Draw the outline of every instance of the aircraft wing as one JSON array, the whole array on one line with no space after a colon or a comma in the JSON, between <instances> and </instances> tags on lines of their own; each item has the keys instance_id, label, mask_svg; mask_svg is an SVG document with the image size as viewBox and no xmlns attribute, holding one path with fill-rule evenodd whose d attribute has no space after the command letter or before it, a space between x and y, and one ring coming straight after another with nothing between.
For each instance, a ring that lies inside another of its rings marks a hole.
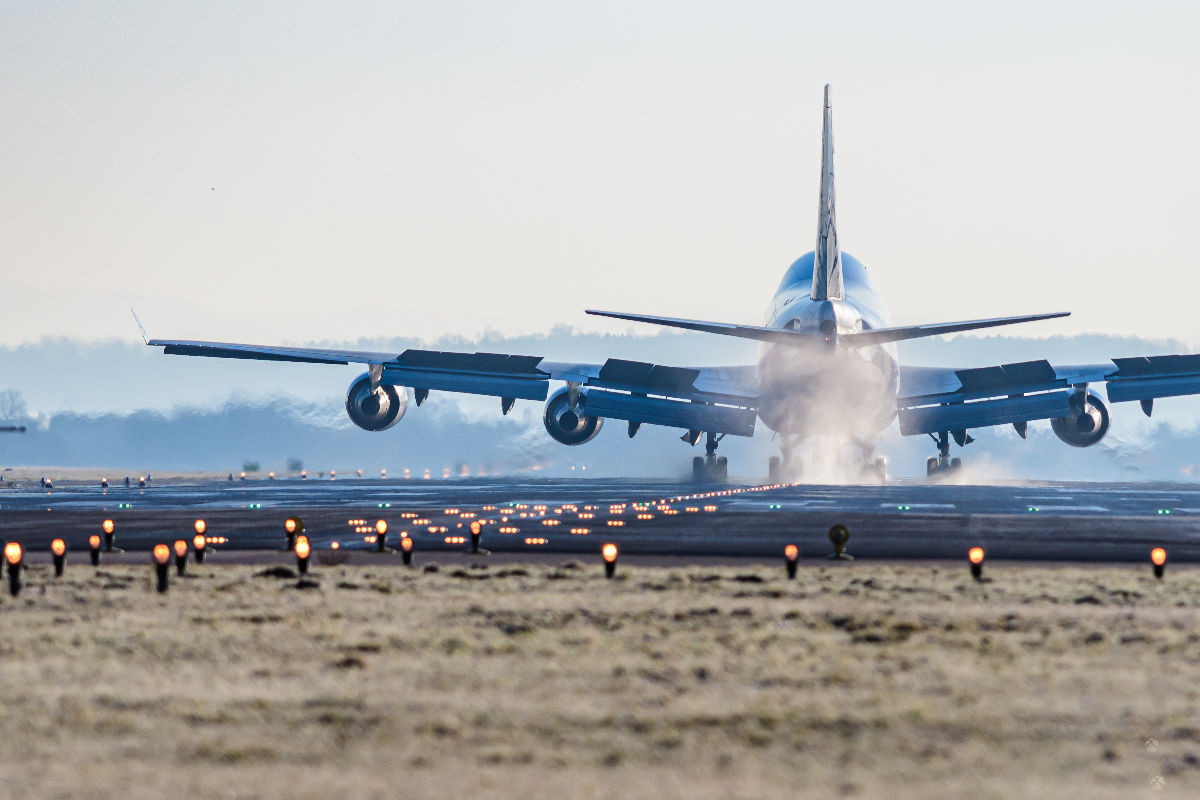
<instances>
[{"instance_id":1,"label":"aircraft wing","mask_svg":"<svg viewBox=\"0 0 1200 800\"><path fill-rule=\"evenodd\" d=\"M399 352L375 352L146 338L146 345L163 348L164 354L193 356L325 364L365 363L374 382L413 388L419 405L432 390L500 397L505 414L515 399L546 400L550 381L564 381L576 390L587 415L687 429L747 436L753 435L759 395L756 366L686 368L615 359L600 363L552 362L538 356L485 353L464 353L409 349Z\"/></svg>"},{"instance_id":2,"label":"aircraft wing","mask_svg":"<svg viewBox=\"0 0 1200 800\"><path fill-rule=\"evenodd\" d=\"M901 366L897 413L902 435L915 435L945 431L960 432L973 428L1012 423L1023 436L1027 421L1068 416L1089 385L1104 384L1109 403L1140 401L1142 412L1150 416L1155 398L1200 394L1200 354L1118 358L1096 365L1055 365L1043 360L965 369Z\"/></svg>"}]
</instances>

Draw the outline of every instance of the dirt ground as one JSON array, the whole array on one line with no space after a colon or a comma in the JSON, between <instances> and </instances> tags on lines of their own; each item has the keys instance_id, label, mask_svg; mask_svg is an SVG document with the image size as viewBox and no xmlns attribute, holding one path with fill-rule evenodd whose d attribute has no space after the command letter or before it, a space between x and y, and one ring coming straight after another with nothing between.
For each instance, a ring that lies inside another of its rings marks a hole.
<instances>
[{"instance_id":1,"label":"dirt ground","mask_svg":"<svg viewBox=\"0 0 1200 800\"><path fill-rule=\"evenodd\" d=\"M646 797L1131 798L1200 796L1200 569L1171 569L1160 584L1146 568L989 565L981 585L960 566L845 564L802 567L796 581L786 581L781 567L619 567L616 580L605 580L599 565L315 566L306 582L256 566L196 565L163 596L153 591L151 566L86 566L75 561L58 581L46 564L28 567L21 596L0 598L0 796L17 798Z\"/></svg>"}]
</instances>

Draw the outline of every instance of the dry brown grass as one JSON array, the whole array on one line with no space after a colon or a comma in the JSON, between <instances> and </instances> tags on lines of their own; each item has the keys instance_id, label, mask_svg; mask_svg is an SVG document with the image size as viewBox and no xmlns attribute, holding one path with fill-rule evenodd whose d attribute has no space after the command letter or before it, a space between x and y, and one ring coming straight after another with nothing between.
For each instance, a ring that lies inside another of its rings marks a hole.
<instances>
[{"instance_id":1,"label":"dry brown grass","mask_svg":"<svg viewBox=\"0 0 1200 800\"><path fill-rule=\"evenodd\" d=\"M598 566L405 569L352 565L314 570L319 586L301 590L294 580L256 576L262 567L205 565L162 597L152 592L150 568L74 566L56 583L45 566L30 568L22 596L0 600L0 797L829 797L950 798L1198 796L1200 786L1200 571L1175 569L1158 585L1145 569L988 567L994 582L976 585L963 568L864 564L804 568L794 583L770 568L619 568L617 581L605 581Z\"/></svg>"}]
</instances>

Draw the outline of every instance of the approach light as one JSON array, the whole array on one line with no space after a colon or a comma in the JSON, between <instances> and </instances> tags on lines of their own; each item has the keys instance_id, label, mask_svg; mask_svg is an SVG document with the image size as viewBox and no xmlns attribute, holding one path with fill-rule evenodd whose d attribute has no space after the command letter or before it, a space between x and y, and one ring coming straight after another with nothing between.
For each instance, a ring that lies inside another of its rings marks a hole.
<instances>
[{"instance_id":1,"label":"approach light","mask_svg":"<svg viewBox=\"0 0 1200 800\"><path fill-rule=\"evenodd\" d=\"M56 538L51 543L51 549L56 577L61 577L65 566L65 558L66 548L65 541L60 538Z\"/></svg>"},{"instance_id":2,"label":"approach light","mask_svg":"<svg viewBox=\"0 0 1200 800\"><path fill-rule=\"evenodd\" d=\"M100 561L101 543L101 536L94 534L89 537L90 558L93 566L99 566Z\"/></svg>"},{"instance_id":3,"label":"approach light","mask_svg":"<svg viewBox=\"0 0 1200 800\"><path fill-rule=\"evenodd\" d=\"M784 552L786 563L786 568L788 579L794 579L796 575L799 549L795 544L788 544L785 548Z\"/></svg>"},{"instance_id":4,"label":"approach light","mask_svg":"<svg viewBox=\"0 0 1200 800\"><path fill-rule=\"evenodd\" d=\"M1154 547L1151 552L1151 560L1155 577L1161 580L1163 578L1167 556L1166 550L1161 547Z\"/></svg>"},{"instance_id":5,"label":"approach light","mask_svg":"<svg viewBox=\"0 0 1200 800\"><path fill-rule=\"evenodd\" d=\"M298 566L298 570L301 575L307 574L311 552L311 547L307 536L302 534L297 537L294 550L297 557Z\"/></svg>"},{"instance_id":6,"label":"approach light","mask_svg":"<svg viewBox=\"0 0 1200 800\"><path fill-rule=\"evenodd\" d=\"M157 578L157 592L164 593L168 590L170 549L166 544L161 543L154 546L152 555L156 570Z\"/></svg>"},{"instance_id":7,"label":"approach light","mask_svg":"<svg viewBox=\"0 0 1200 800\"><path fill-rule=\"evenodd\" d=\"M197 519L194 523L194 529L197 534L204 534L207 529L207 525L205 519Z\"/></svg>"},{"instance_id":8,"label":"approach light","mask_svg":"<svg viewBox=\"0 0 1200 800\"><path fill-rule=\"evenodd\" d=\"M412 538L405 536L400 539L400 546L403 564L411 566L412 560L413 548L414 544Z\"/></svg>"},{"instance_id":9,"label":"approach light","mask_svg":"<svg viewBox=\"0 0 1200 800\"><path fill-rule=\"evenodd\" d=\"M982 571L985 558L985 552L982 547L977 546L970 548L968 553L968 557L970 564L970 570L973 577L978 581L982 581Z\"/></svg>"},{"instance_id":10,"label":"approach light","mask_svg":"<svg viewBox=\"0 0 1200 800\"><path fill-rule=\"evenodd\" d=\"M617 545L613 543L605 543L602 547L601 553L605 564L605 577L610 579L615 575L616 563L619 555Z\"/></svg>"},{"instance_id":11,"label":"approach light","mask_svg":"<svg viewBox=\"0 0 1200 800\"><path fill-rule=\"evenodd\" d=\"M188 550L188 543L184 540L176 540L173 545L175 556L175 563L178 576L185 575Z\"/></svg>"},{"instance_id":12,"label":"approach light","mask_svg":"<svg viewBox=\"0 0 1200 800\"><path fill-rule=\"evenodd\" d=\"M10 592L13 597L18 595L21 587L20 576L23 559L23 548L18 542L8 542L4 548L4 553L8 571Z\"/></svg>"},{"instance_id":13,"label":"approach light","mask_svg":"<svg viewBox=\"0 0 1200 800\"><path fill-rule=\"evenodd\" d=\"M386 552L386 535L388 528L388 524L386 520L380 519L375 524L377 552Z\"/></svg>"},{"instance_id":14,"label":"approach light","mask_svg":"<svg viewBox=\"0 0 1200 800\"><path fill-rule=\"evenodd\" d=\"M850 534L848 528L844 525L840 524L836 524L829 529L828 536L830 541L834 546L834 553L830 555L830 559L847 560L853 560L854 557L845 552L845 547L850 538Z\"/></svg>"},{"instance_id":15,"label":"approach light","mask_svg":"<svg viewBox=\"0 0 1200 800\"><path fill-rule=\"evenodd\" d=\"M195 555L196 564L202 564L204 561L206 553L206 540L203 534L196 534L193 538L193 547Z\"/></svg>"},{"instance_id":16,"label":"approach light","mask_svg":"<svg viewBox=\"0 0 1200 800\"><path fill-rule=\"evenodd\" d=\"M477 520L470 523L471 545L471 553L476 554L480 553L480 545L481 525Z\"/></svg>"}]
</instances>

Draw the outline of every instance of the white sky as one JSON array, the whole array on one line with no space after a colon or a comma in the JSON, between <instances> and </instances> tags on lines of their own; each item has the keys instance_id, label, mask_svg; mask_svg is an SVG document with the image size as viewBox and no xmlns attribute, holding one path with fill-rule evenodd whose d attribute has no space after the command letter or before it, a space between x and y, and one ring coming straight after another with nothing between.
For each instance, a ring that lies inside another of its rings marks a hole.
<instances>
[{"instance_id":1,"label":"white sky","mask_svg":"<svg viewBox=\"0 0 1200 800\"><path fill-rule=\"evenodd\" d=\"M1200 211L1199 4L1180 2L1099 3L683 2L173 3L139 3L7 2L0 15L0 345L53 336L132 338L128 305L136 305L154 336L272 342L352 339L362 336L539 331L561 322L598 330L629 330L581 314L594 307L757 323L782 271L815 240L822 84L834 84L840 234L843 247L873 268L898 324L1065 309L1075 316L1026 328L1031 335L1099 331L1200 341L1200 276L1195 238Z\"/></svg>"}]
</instances>

